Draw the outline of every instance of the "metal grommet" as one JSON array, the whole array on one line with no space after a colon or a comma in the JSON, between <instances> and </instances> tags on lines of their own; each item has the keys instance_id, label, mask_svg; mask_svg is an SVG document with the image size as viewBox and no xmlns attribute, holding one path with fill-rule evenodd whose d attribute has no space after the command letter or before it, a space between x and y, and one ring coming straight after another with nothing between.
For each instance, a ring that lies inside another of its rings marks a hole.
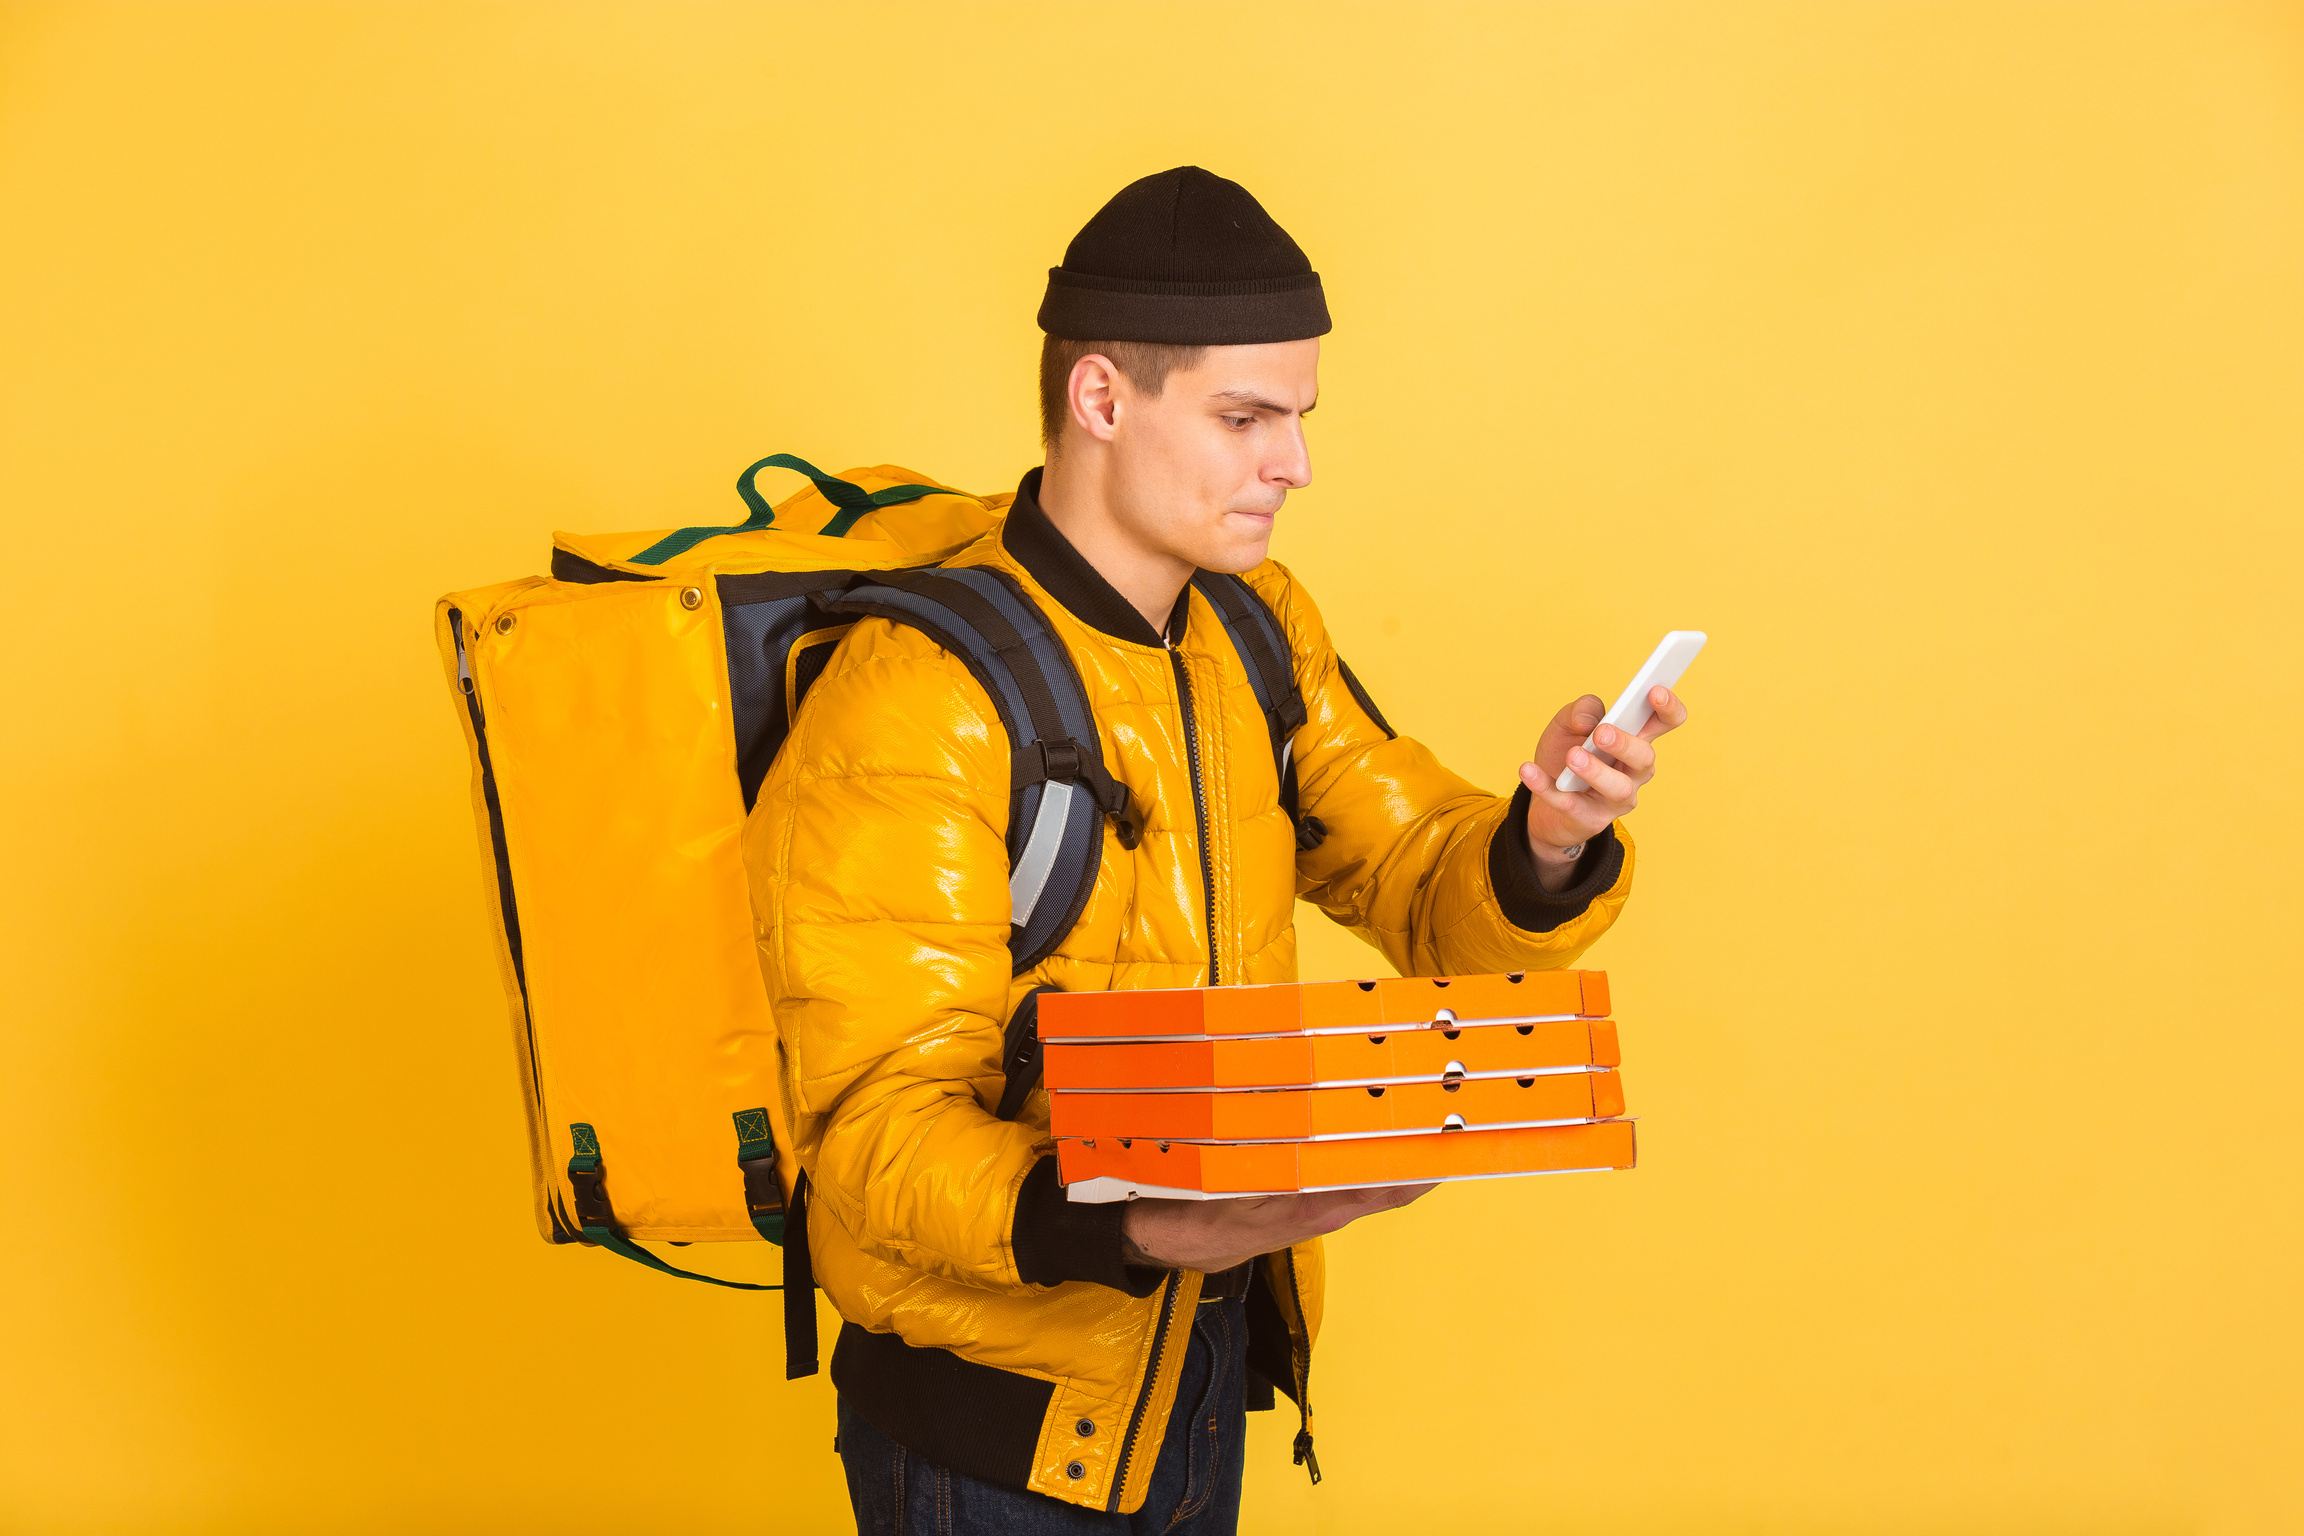
<instances>
[{"instance_id":1,"label":"metal grommet","mask_svg":"<svg viewBox=\"0 0 2304 1536\"><path fill-rule=\"evenodd\" d=\"M514 628L516 624L516 617L511 614L503 614L496 622L496 628L499 634L509 634Z\"/></svg>"},{"instance_id":2,"label":"metal grommet","mask_svg":"<svg viewBox=\"0 0 2304 1536\"><path fill-rule=\"evenodd\" d=\"M1071 1461L1065 1468L1067 1477L1073 1480L1079 1480L1085 1477L1086 1469L1083 1463L1079 1461Z\"/></svg>"},{"instance_id":3,"label":"metal grommet","mask_svg":"<svg viewBox=\"0 0 2304 1536\"><path fill-rule=\"evenodd\" d=\"M1082 1437L1092 1437L1096 1432L1096 1424L1091 1420L1084 1418L1076 1422L1075 1429L1077 1434Z\"/></svg>"},{"instance_id":4,"label":"metal grommet","mask_svg":"<svg viewBox=\"0 0 2304 1536\"><path fill-rule=\"evenodd\" d=\"M679 600L684 608L694 610L701 606L704 597L699 588L691 586L682 589L679 596Z\"/></svg>"}]
</instances>

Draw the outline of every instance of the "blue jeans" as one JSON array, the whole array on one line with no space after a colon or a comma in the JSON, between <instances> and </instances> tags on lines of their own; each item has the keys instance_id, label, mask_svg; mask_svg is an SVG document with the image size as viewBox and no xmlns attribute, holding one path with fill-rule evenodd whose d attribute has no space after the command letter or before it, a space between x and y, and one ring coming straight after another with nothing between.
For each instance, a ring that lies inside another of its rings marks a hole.
<instances>
[{"instance_id":1,"label":"blue jeans","mask_svg":"<svg viewBox=\"0 0 2304 1536\"><path fill-rule=\"evenodd\" d=\"M1204 1302L1196 1310L1175 1401L1142 1509L1133 1515L1101 1512L954 1472L898 1446L840 1402L837 1433L860 1536L1153 1536L1233 1536L1237 1529L1245 1435L1246 1308L1242 1299Z\"/></svg>"}]
</instances>

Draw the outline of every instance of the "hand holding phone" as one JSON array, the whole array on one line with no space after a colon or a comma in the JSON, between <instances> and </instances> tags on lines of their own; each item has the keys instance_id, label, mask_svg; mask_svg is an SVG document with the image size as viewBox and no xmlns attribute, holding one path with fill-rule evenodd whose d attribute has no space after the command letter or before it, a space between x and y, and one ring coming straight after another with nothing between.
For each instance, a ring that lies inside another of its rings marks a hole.
<instances>
[{"instance_id":1,"label":"hand holding phone","mask_svg":"<svg viewBox=\"0 0 2304 1536\"><path fill-rule=\"evenodd\" d=\"M1654 687L1673 688L1708 640L1705 631L1671 631L1665 636L1607 712L1602 723L1635 735L1650 722L1653 712L1648 696ZM1574 793L1591 787L1571 769L1563 769L1554 785L1560 791ZM1588 736L1583 745L1587 754L1596 751L1594 739Z\"/></svg>"}]
</instances>

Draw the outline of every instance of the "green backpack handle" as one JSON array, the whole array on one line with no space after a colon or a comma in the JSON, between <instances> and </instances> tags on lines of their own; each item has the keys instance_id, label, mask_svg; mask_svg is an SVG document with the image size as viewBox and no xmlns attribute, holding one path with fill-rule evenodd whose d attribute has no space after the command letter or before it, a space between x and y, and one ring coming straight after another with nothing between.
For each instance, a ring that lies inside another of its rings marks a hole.
<instances>
[{"instance_id":1,"label":"green backpack handle","mask_svg":"<svg viewBox=\"0 0 2304 1536\"><path fill-rule=\"evenodd\" d=\"M764 530L773 522L773 510L755 486L756 475L764 468L786 468L806 475L838 511L819 532L828 537L842 537L867 512L937 494L962 494L943 487L916 484L892 486L870 493L791 454L774 454L755 462L740 475L736 489L752 514L743 523L724 527L699 526L680 529L630 558L633 564L658 565L716 535Z\"/></svg>"}]
</instances>

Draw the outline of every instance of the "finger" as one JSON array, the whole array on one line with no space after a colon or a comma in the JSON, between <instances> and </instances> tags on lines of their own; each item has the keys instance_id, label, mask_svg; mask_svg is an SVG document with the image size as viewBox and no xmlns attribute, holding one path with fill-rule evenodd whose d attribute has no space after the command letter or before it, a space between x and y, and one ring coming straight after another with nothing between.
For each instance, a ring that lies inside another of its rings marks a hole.
<instances>
[{"instance_id":1,"label":"finger","mask_svg":"<svg viewBox=\"0 0 2304 1536\"><path fill-rule=\"evenodd\" d=\"M1336 1192L1306 1198L1325 1202L1305 1212L1310 1228L1308 1235L1325 1235L1338 1230L1356 1220L1410 1203L1435 1186L1427 1184L1380 1187Z\"/></svg>"},{"instance_id":2,"label":"finger","mask_svg":"<svg viewBox=\"0 0 2304 1536\"><path fill-rule=\"evenodd\" d=\"M1557 770L1546 772L1538 763L1523 763L1520 769L1520 782L1530 790L1531 797L1564 818L1582 819L1586 809L1584 795L1580 792L1563 791L1557 788Z\"/></svg>"},{"instance_id":3,"label":"finger","mask_svg":"<svg viewBox=\"0 0 2304 1536\"><path fill-rule=\"evenodd\" d=\"M1552 780L1539 773L1529 774L1533 765L1523 765L1523 783L1528 786L1532 799L1540 800L1550 815L1549 825L1533 805L1525 826L1531 838L1560 848L1584 841L1606 827L1618 814L1611 805L1595 798L1593 791L1565 792L1556 789Z\"/></svg>"},{"instance_id":4,"label":"finger","mask_svg":"<svg viewBox=\"0 0 2304 1536\"><path fill-rule=\"evenodd\" d=\"M1644 782L1654 772L1655 752L1648 740L1609 725L1602 725L1596 733L1596 744L1604 761L1624 771L1636 782Z\"/></svg>"},{"instance_id":5,"label":"finger","mask_svg":"<svg viewBox=\"0 0 2304 1536\"><path fill-rule=\"evenodd\" d=\"M1652 740L1686 723L1688 712L1686 704L1670 689L1660 686L1650 690L1648 698L1653 714L1639 734L1643 740Z\"/></svg>"},{"instance_id":6,"label":"finger","mask_svg":"<svg viewBox=\"0 0 2304 1536\"><path fill-rule=\"evenodd\" d=\"M1614 804L1627 804L1636 796L1638 786L1626 773L1603 762L1595 755L1578 748L1569 753L1569 764L1591 787L1588 792Z\"/></svg>"}]
</instances>

